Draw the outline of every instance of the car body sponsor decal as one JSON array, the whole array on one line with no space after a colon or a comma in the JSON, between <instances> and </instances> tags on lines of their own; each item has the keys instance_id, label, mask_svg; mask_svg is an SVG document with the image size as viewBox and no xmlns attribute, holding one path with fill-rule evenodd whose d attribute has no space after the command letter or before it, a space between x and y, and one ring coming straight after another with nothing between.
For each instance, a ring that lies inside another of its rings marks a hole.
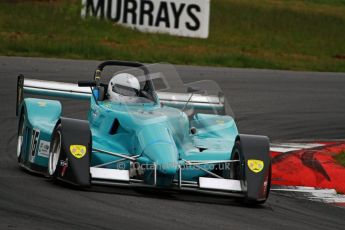
<instances>
[{"instance_id":1,"label":"car body sponsor decal","mask_svg":"<svg viewBox=\"0 0 345 230\"><path fill-rule=\"evenodd\" d=\"M37 155L43 157L47 158L49 157L50 143L50 142L45 141L41 140L39 143L38 151Z\"/></svg>"},{"instance_id":2,"label":"car body sponsor decal","mask_svg":"<svg viewBox=\"0 0 345 230\"><path fill-rule=\"evenodd\" d=\"M68 158L65 159L67 160L61 160L60 163L61 168L62 166L61 174L62 178L64 176L68 167Z\"/></svg>"},{"instance_id":3,"label":"car body sponsor decal","mask_svg":"<svg viewBox=\"0 0 345 230\"><path fill-rule=\"evenodd\" d=\"M250 159L247 162L247 164L250 170L254 172L254 173L258 173L262 171L264 167L264 162L262 160Z\"/></svg>"},{"instance_id":4,"label":"car body sponsor decal","mask_svg":"<svg viewBox=\"0 0 345 230\"><path fill-rule=\"evenodd\" d=\"M84 156L86 153L86 146L82 145L70 145L70 151L73 156L79 159L83 157L84 157Z\"/></svg>"}]
</instances>

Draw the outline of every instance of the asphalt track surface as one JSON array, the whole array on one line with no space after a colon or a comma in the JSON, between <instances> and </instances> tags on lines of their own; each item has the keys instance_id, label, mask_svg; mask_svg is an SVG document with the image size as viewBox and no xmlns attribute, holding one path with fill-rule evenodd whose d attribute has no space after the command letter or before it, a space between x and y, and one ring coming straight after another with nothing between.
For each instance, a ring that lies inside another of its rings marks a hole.
<instances>
[{"instance_id":1,"label":"asphalt track surface","mask_svg":"<svg viewBox=\"0 0 345 230\"><path fill-rule=\"evenodd\" d=\"M16 162L16 133L17 121L15 114L16 76L20 73L33 78L71 82L91 78L98 61L76 61L49 59L0 57L0 222L0 229L212 229L314 229L345 229L345 209L314 202L283 196L273 192L265 205L258 207L248 207L232 199L216 198L191 194L176 194L127 189L97 187L92 191L81 191L61 185L54 185L42 177L29 174L19 169ZM222 68L192 67L181 66L177 68L185 82L212 78L221 85L232 105L241 133L263 134L268 135L274 142L295 139L345 139L345 74L280 71ZM84 118L88 107L86 103L65 101L63 111L65 116Z\"/></svg>"}]
</instances>

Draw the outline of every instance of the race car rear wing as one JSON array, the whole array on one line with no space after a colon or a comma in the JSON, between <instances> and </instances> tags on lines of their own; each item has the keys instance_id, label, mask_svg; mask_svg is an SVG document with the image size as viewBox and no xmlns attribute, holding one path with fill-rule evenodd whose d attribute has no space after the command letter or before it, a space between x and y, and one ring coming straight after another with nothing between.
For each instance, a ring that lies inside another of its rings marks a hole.
<instances>
[{"instance_id":1,"label":"race car rear wing","mask_svg":"<svg viewBox=\"0 0 345 230\"><path fill-rule=\"evenodd\" d=\"M81 100L89 100L92 95L91 88L85 87L79 87L78 84L52 81L32 79L26 78L25 79L23 75L19 75L17 82L17 97L16 114L18 117L19 107L23 100L25 94L37 95L46 96L67 98ZM158 91L157 93L160 103L167 106L178 108L183 108L187 105L199 109L213 109L220 110L224 109L224 106L220 98L221 97L216 96L204 95L196 93L183 93L161 92Z\"/></svg>"},{"instance_id":2,"label":"race car rear wing","mask_svg":"<svg viewBox=\"0 0 345 230\"><path fill-rule=\"evenodd\" d=\"M32 79L26 78L25 79L23 75L19 75L17 82L17 101L16 114L18 117L19 107L23 100L25 94L37 95L46 96L58 97L83 100L88 100L91 96L91 88L78 87L78 85L73 83L67 83L51 81Z\"/></svg>"}]
</instances>

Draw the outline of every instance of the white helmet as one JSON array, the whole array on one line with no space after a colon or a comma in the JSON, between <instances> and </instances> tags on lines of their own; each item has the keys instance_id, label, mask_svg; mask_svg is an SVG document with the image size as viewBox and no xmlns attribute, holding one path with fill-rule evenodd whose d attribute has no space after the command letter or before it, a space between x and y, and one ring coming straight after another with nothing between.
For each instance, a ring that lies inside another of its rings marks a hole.
<instances>
[{"instance_id":1,"label":"white helmet","mask_svg":"<svg viewBox=\"0 0 345 230\"><path fill-rule=\"evenodd\" d=\"M138 96L140 88L140 84L137 78L134 76L130 74L126 73L121 73L112 77L112 78L109 83L108 88L108 96L110 100L120 100L122 96L129 97L134 97Z\"/></svg>"}]
</instances>

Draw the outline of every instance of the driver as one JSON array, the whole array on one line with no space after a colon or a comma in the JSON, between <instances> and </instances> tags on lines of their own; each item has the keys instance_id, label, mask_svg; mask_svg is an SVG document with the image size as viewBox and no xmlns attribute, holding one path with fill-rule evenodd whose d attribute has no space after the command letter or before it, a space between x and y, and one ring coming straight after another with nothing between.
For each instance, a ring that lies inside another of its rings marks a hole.
<instances>
[{"instance_id":1,"label":"driver","mask_svg":"<svg viewBox=\"0 0 345 230\"><path fill-rule=\"evenodd\" d=\"M108 88L108 92L107 92L109 100L116 102L135 103L142 103L147 102L147 99L139 96L140 94L140 84L137 78L131 74L127 73L119 73L112 77L112 78L109 83Z\"/></svg>"}]
</instances>

